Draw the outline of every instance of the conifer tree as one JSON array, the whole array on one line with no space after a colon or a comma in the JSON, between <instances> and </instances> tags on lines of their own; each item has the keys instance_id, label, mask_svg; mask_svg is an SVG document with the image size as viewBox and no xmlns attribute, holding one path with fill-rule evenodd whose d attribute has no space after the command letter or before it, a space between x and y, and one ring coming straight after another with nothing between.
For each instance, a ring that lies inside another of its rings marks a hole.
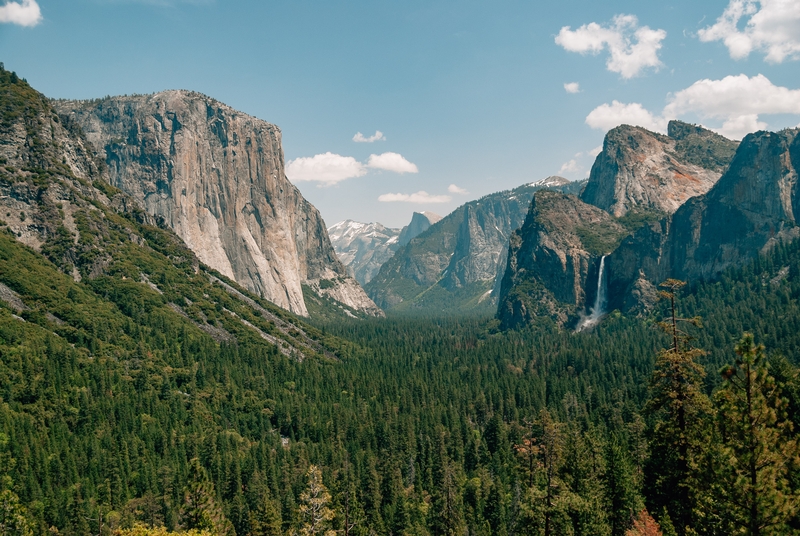
<instances>
[{"instance_id":1,"label":"conifer tree","mask_svg":"<svg viewBox=\"0 0 800 536\"><path fill-rule=\"evenodd\" d=\"M33 534L28 522L25 509L20 503L17 495L7 488L6 490L0 492L0 534L7 536L32 536Z\"/></svg>"},{"instance_id":2,"label":"conifer tree","mask_svg":"<svg viewBox=\"0 0 800 536\"><path fill-rule=\"evenodd\" d=\"M787 523L800 508L800 494L789 485L789 472L793 464L800 462L800 448L792 433L792 424L786 417L786 401L782 398L780 388L768 371L764 346L755 345L752 334L746 332L736 347L737 362L722 369L724 384L714 397L719 406L718 425L722 443L718 489L722 505L735 531L754 536L788 533Z\"/></svg>"},{"instance_id":3,"label":"conifer tree","mask_svg":"<svg viewBox=\"0 0 800 536\"><path fill-rule=\"evenodd\" d=\"M249 516L250 534L253 536L279 536L283 534L282 527L282 521L279 504L272 498L267 486L263 486L258 501L256 508L249 511Z\"/></svg>"},{"instance_id":4,"label":"conifer tree","mask_svg":"<svg viewBox=\"0 0 800 536\"><path fill-rule=\"evenodd\" d=\"M218 501L213 483L209 480L208 475L204 468L200 465L199 460L195 458L191 461L190 472L191 479L184 492L184 501L180 516L186 528L191 529L208 530L221 536L233 535L233 526L225 516Z\"/></svg>"},{"instance_id":5,"label":"conifer tree","mask_svg":"<svg viewBox=\"0 0 800 536\"><path fill-rule=\"evenodd\" d=\"M334 511L330 508L331 496L327 488L323 483L321 468L311 464L307 472L307 488L301 493L299 511L302 524L297 534L301 536L310 536L321 534L332 536L336 533L329 527L335 515Z\"/></svg>"},{"instance_id":6,"label":"conifer tree","mask_svg":"<svg viewBox=\"0 0 800 536\"><path fill-rule=\"evenodd\" d=\"M671 315L658 325L672 338L672 346L661 351L657 358L650 385L650 398L645 409L655 421L651 431L651 454L649 462L646 486L650 493L650 507L659 510L665 507L678 533L682 536L694 525L693 510L698 487L697 466L708 437L707 417L710 413L710 403L702 388L705 371L695 360L705 353L689 345L691 337L679 326L686 324L701 327L700 318L681 318L677 316L676 293L686 283L669 278L661 284L660 296L669 300Z\"/></svg>"},{"instance_id":7,"label":"conifer tree","mask_svg":"<svg viewBox=\"0 0 800 536\"><path fill-rule=\"evenodd\" d=\"M437 433L437 443L433 461L434 485L431 513L431 527L433 534L444 536L454 536L462 534L464 529L464 524L462 508L462 498L457 480L456 469L454 465L449 459L446 451L444 431L440 429Z\"/></svg>"}]
</instances>

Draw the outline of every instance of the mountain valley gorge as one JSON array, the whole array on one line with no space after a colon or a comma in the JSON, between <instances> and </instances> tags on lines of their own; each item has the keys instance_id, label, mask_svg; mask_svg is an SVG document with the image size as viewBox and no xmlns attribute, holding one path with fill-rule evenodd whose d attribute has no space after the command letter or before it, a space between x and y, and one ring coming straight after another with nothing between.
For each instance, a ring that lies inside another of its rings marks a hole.
<instances>
[{"instance_id":1,"label":"mountain valley gorge","mask_svg":"<svg viewBox=\"0 0 800 536\"><path fill-rule=\"evenodd\" d=\"M800 142L800 129L753 133L735 142L698 126L672 120L665 135L625 124L609 131L587 180L571 181L554 176L467 202L445 216L416 211L403 230L348 220L329 226L285 174L281 129L197 92L179 91L78 101L49 99L0 63L0 534L12 536L334 536L691 536L800 534Z\"/></svg>"}]
</instances>

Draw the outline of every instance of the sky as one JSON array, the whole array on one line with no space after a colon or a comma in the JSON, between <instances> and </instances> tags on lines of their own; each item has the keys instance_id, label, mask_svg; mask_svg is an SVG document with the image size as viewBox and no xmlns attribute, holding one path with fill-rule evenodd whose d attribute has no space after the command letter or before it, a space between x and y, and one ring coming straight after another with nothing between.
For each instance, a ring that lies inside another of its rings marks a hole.
<instances>
[{"instance_id":1,"label":"sky","mask_svg":"<svg viewBox=\"0 0 800 536\"><path fill-rule=\"evenodd\" d=\"M0 0L0 60L48 97L80 99L185 88L202 92L246 113L281 127L288 177L320 211L328 226L346 218L398 227L407 224L414 210L445 215L468 200L558 174L575 181L587 177L607 130L624 122L663 132L670 118L701 124L737 140L754 130L792 128L800 124L800 0L610 1L563 0L559 2L443 0L316 0Z\"/></svg>"}]
</instances>

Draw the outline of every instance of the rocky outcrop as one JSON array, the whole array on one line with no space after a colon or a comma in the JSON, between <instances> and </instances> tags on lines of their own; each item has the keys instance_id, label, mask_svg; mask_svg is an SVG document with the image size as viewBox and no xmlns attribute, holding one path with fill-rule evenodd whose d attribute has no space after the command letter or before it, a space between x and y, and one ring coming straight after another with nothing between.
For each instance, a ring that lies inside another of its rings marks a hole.
<instances>
[{"instance_id":1,"label":"rocky outcrop","mask_svg":"<svg viewBox=\"0 0 800 536\"><path fill-rule=\"evenodd\" d=\"M690 200L673 215L641 229L623 242L608 260L610 306L626 310L645 308L651 304L646 295L642 297L641 288L656 285L668 277L685 280L712 279L730 266L739 266L783 240L789 240L799 235L800 197L798 178L800 166L800 129L789 129L777 133L761 132L749 135L743 139L726 173L707 194Z\"/></svg>"},{"instance_id":2,"label":"rocky outcrop","mask_svg":"<svg viewBox=\"0 0 800 536\"><path fill-rule=\"evenodd\" d=\"M509 237L525 220L531 198L536 191L548 188L579 192L586 182L571 182L559 177L549 177L541 181L524 185L512 190L492 194L463 205L398 250L366 287L367 292L382 308L432 313L457 313L493 307L496 303L499 280L504 272Z\"/></svg>"},{"instance_id":3,"label":"rocky outcrop","mask_svg":"<svg viewBox=\"0 0 800 536\"><path fill-rule=\"evenodd\" d=\"M582 201L603 209L618 217L623 216L634 207L653 210L665 213L673 213L691 197L704 194L717 182L733 156L737 143L703 128L676 121L670 121L667 136L638 127L623 125L608 132L605 138L602 152L597 157L591 171L588 184L581 196Z\"/></svg>"},{"instance_id":4,"label":"rocky outcrop","mask_svg":"<svg viewBox=\"0 0 800 536\"><path fill-rule=\"evenodd\" d=\"M340 261L344 264L359 283L365 285L377 274L380 268L395 252L400 246L399 239L400 229L388 228L379 223L362 223L351 220L345 220L328 228L328 233L333 247Z\"/></svg>"},{"instance_id":5,"label":"rocky outcrop","mask_svg":"<svg viewBox=\"0 0 800 536\"><path fill-rule=\"evenodd\" d=\"M324 290L355 310L376 315L382 313L351 278L336 257L320 214L285 177L280 131L278 127L242 113L201 94L184 91L167 91L152 95L108 98L97 101L56 101L55 105L62 117L77 122L107 162L110 182L134 198L146 212L159 218L182 238L202 262L276 304L300 315L308 315L301 285Z\"/></svg>"},{"instance_id":6,"label":"rocky outcrop","mask_svg":"<svg viewBox=\"0 0 800 536\"><path fill-rule=\"evenodd\" d=\"M508 258L499 296L498 317L503 328L513 328L530 323L535 317L550 316L558 325L565 325L576 319L594 298L597 288L588 289L593 294L587 297L587 281L596 281L601 256L609 253L618 238L626 234L626 229L605 211L585 203L575 196L553 191L541 191L535 193L523 226L512 234L509 243Z\"/></svg>"},{"instance_id":7,"label":"rocky outcrop","mask_svg":"<svg viewBox=\"0 0 800 536\"><path fill-rule=\"evenodd\" d=\"M411 222L401 230L398 241L399 246L405 246L414 238L418 236L428 229L432 225L442 219L442 217L434 213L427 211L415 212L413 213Z\"/></svg>"}]
</instances>

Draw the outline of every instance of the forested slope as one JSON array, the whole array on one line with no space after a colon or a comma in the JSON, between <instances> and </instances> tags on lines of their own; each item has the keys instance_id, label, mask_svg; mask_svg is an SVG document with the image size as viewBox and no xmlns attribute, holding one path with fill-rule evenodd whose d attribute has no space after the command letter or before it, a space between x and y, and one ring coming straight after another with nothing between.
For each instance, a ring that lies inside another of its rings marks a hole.
<instances>
[{"instance_id":1,"label":"forested slope","mask_svg":"<svg viewBox=\"0 0 800 536\"><path fill-rule=\"evenodd\" d=\"M258 534L256 518L268 509L286 530L303 523L299 510L310 464L320 465L324 483L332 490L333 526L343 528L345 512L358 523L349 534L450 533L446 526L469 527L477 534L537 534L546 516L577 534L622 534L642 506L661 506L648 488L649 433L657 419L644 412L655 355L670 342L650 323L613 314L592 334L563 332L545 323L520 332L492 333L491 324L478 320L390 320L329 324L323 330L341 340L342 361L314 358L299 362L247 336L221 345L178 317L150 309L132 294L100 293L64 278L4 234L2 280L27 303L45 303L66 291L67 300L60 313L67 321L73 308L95 319L72 334L32 308L17 319L6 306L0 316L2 371L0 429L6 438L4 453L17 461L7 472L37 532L54 525L64 534L85 534L101 513L104 527L144 524L190 527L189 493L201 482L237 534ZM685 315L703 314L705 326L695 344L711 353L699 359L708 372L705 392L720 381L718 365L734 362L733 347L744 328L797 363L797 300L800 293L800 252L795 244L746 269L727 273L720 282L692 287L679 302ZM543 441L555 429L562 449L556 471L563 496L550 512L542 506L543 474L539 452L532 477L524 448L527 440ZM795 424L800 420L797 378L785 362L775 362ZM10 254L33 268L35 284L23 285L31 271L10 270ZM453 509L441 512L446 497L454 498Z\"/></svg>"},{"instance_id":2,"label":"forested slope","mask_svg":"<svg viewBox=\"0 0 800 536\"><path fill-rule=\"evenodd\" d=\"M0 234L0 525L7 534L106 534L131 529L205 530L213 534L318 534L331 529L347 535L387 534L626 534L646 507L667 534L791 533L800 529L797 511L800 477L796 439L800 424L800 388L796 366L800 357L800 243L781 245L746 267L725 272L718 281L676 288L679 317L702 316L704 328L681 322L691 340L662 333L655 322L673 314L663 306L645 320L612 313L592 332L575 334L540 318L525 330L502 333L491 318L334 320L312 326L245 291L198 262L178 237L130 206L123 195L104 182L91 154L81 154L80 131L62 130L44 100L15 75L2 71L2 89L12 94L3 116L3 136L19 135L19 151L0 160L0 187L5 193ZM746 339L733 352L745 329L769 348L766 356ZM742 470L755 459L758 479L751 490ZM743 407L742 377L756 406ZM738 423L757 421L758 428L743 429ZM54 159L65 146L75 150Z\"/></svg>"}]
</instances>

